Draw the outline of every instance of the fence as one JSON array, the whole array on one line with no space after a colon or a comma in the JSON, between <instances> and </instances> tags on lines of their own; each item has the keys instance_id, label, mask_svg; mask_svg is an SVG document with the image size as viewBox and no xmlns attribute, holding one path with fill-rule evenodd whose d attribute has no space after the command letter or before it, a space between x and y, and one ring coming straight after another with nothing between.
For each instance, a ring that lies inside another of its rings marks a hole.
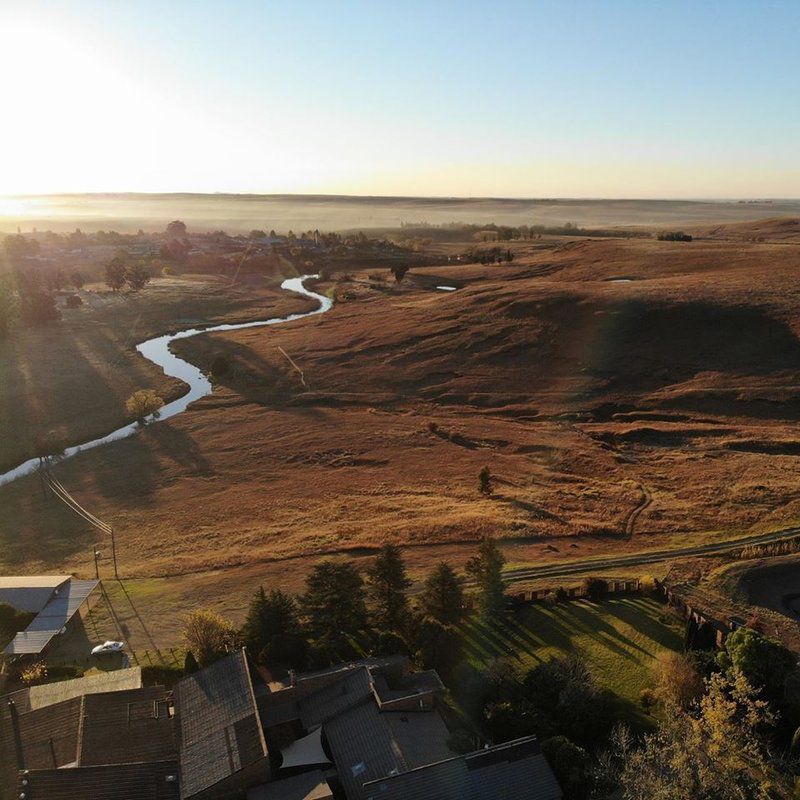
<instances>
[{"instance_id":1,"label":"fence","mask_svg":"<svg viewBox=\"0 0 800 800\"><path fill-rule=\"evenodd\" d=\"M594 589L585 583L575 586L558 586L518 591L507 593L513 604L520 605L542 602L559 592L564 600L575 600L598 596L597 585ZM610 579L592 579L593 581L600 580L605 587L600 587L599 594L603 597L610 597L641 592L641 581L637 579L624 580Z\"/></svg>"}]
</instances>

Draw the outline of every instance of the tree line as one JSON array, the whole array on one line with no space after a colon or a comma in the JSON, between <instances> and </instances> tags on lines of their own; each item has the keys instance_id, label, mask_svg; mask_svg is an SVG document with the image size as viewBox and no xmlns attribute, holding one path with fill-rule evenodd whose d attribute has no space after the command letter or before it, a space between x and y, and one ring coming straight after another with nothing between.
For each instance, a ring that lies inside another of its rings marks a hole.
<instances>
[{"instance_id":1,"label":"tree line","mask_svg":"<svg viewBox=\"0 0 800 800\"><path fill-rule=\"evenodd\" d=\"M256 662L279 674L290 669L300 670L321 668L365 654L384 655L400 653L413 657L420 666L435 668L447 675L460 658L460 637L455 627L465 614L465 577L443 560L426 576L420 594L412 599L409 594L411 584L400 548L389 543L382 547L368 568L363 572L348 561L325 560L316 565L306 577L304 592L295 598L282 590L260 588L251 601L244 623L239 630L210 610L195 611L189 618L185 632L190 664L208 665L238 645L244 644ZM505 605L505 588L501 571L506 560L496 542L489 536L481 541L475 554L467 563L465 573L475 581L477 602L482 612L490 615Z\"/></svg>"}]
</instances>

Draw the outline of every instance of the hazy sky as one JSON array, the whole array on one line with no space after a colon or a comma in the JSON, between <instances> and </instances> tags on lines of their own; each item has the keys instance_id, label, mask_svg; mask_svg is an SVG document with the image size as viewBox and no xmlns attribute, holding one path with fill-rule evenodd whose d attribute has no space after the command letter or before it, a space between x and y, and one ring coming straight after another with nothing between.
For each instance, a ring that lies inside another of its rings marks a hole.
<instances>
[{"instance_id":1,"label":"hazy sky","mask_svg":"<svg viewBox=\"0 0 800 800\"><path fill-rule=\"evenodd\" d=\"M800 197L800 0L631 1L453 2L389 0L362 2L152 0L0 0L0 194L75 191L202 191L494 196L712 197Z\"/></svg>"}]
</instances>

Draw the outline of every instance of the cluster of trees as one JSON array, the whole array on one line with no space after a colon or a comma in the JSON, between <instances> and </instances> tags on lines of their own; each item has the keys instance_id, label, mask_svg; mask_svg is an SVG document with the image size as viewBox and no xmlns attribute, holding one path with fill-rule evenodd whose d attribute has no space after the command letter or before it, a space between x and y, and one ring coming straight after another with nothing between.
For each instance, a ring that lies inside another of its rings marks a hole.
<instances>
[{"instance_id":1,"label":"cluster of trees","mask_svg":"<svg viewBox=\"0 0 800 800\"><path fill-rule=\"evenodd\" d=\"M260 589L251 602L243 627L235 632L227 622L204 611L192 614L185 633L187 646L198 664L205 666L237 644L245 644L254 658L274 672L318 668L368 653L385 655L399 653L413 656L421 666L437 669L447 676L460 660L460 635L455 627L465 612L464 578L445 562L438 563L426 579L419 595L412 601L408 593L411 584L400 548L385 544L363 575L351 562L326 560L316 565L307 578L304 591L297 599L278 589ZM504 559L496 543L490 538L483 539L475 556L468 562L466 571L474 579L481 611L490 615L504 605L504 586L501 573Z\"/></svg>"},{"instance_id":2,"label":"cluster of trees","mask_svg":"<svg viewBox=\"0 0 800 800\"><path fill-rule=\"evenodd\" d=\"M145 263L138 261L134 263L128 263L125 253L119 253L106 264L105 269L106 284L115 292L120 291L126 284L132 292L139 291L145 287L152 277Z\"/></svg>"},{"instance_id":3,"label":"cluster of trees","mask_svg":"<svg viewBox=\"0 0 800 800\"><path fill-rule=\"evenodd\" d=\"M461 256L461 260L472 263L490 264L499 263L511 263L514 259L514 255L510 249L505 249L498 247L483 249L477 249L473 248L467 251Z\"/></svg>"},{"instance_id":4,"label":"cluster of trees","mask_svg":"<svg viewBox=\"0 0 800 800\"><path fill-rule=\"evenodd\" d=\"M662 232L658 234L657 239L661 241L691 242L693 239L692 235L684 233L683 231L676 231L672 232Z\"/></svg>"}]
</instances>

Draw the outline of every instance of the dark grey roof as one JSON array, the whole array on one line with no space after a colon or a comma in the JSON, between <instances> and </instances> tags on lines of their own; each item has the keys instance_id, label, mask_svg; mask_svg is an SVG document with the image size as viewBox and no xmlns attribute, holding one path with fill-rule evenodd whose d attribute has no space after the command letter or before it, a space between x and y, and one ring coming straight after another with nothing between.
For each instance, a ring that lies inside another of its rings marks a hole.
<instances>
[{"instance_id":1,"label":"dark grey roof","mask_svg":"<svg viewBox=\"0 0 800 800\"><path fill-rule=\"evenodd\" d=\"M25 793L28 800L178 800L178 790L177 775L177 762L171 761L105 766L81 767L53 770L35 770L19 777L15 799Z\"/></svg>"},{"instance_id":2,"label":"dark grey roof","mask_svg":"<svg viewBox=\"0 0 800 800\"><path fill-rule=\"evenodd\" d=\"M560 800L562 793L535 737L528 737L463 756L457 757L389 777L382 778L365 784L360 796L367 800L498 800Z\"/></svg>"},{"instance_id":3,"label":"dark grey roof","mask_svg":"<svg viewBox=\"0 0 800 800\"><path fill-rule=\"evenodd\" d=\"M341 679L305 697L298 702L301 719L305 728L309 730L315 726L324 723L347 709L369 697L373 697L372 690L372 681L368 667L361 666L343 673Z\"/></svg>"},{"instance_id":4,"label":"dark grey roof","mask_svg":"<svg viewBox=\"0 0 800 800\"><path fill-rule=\"evenodd\" d=\"M419 767L450 758L454 755L447 745L450 734L440 714L436 711L406 712L401 711L387 712L383 711L382 717L388 725L394 740L397 744L409 769Z\"/></svg>"},{"instance_id":5,"label":"dark grey roof","mask_svg":"<svg viewBox=\"0 0 800 800\"><path fill-rule=\"evenodd\" d=\"M379 710L374 697L369 697L359 704L330 720L323 727L339 776L348 800L356 800L366 796L362 790L362 783L389 775L394 771L405 771L408 766L388 724Z\"/></svg>"},{"instance_id":6,"label":"dark grey roof","mask_svg":"<svg viewBox=\"0 0 800 800\"><path fill-rule=\"evenodd\" d=\"M80 766L164 761L177 759L174 731L174 721L169 712L170 702L169 693L162 687L155 686L137 689L87 695L83 697L79 760Z\"/></svg>"},{"instance_id":7,"label":"dark grey roof","mask_svg":"<svg viewBox=\"0 0 800 800\"><path fill-rule=\"evenodd\" d=\"M6 647L3 652L7 655L40 654L86 601L99 584L97 580L82 581L69 578L66 583L60 585L43 608L25 630L18 633Z\"/></svg>"},{"instance_id":8,"label":"dark grey roof","mask_svg":"<svg viewBox=\"0 0 800 800\"><path fill-rule=\"evenodd\" d=\"M244 651L239 651L180 681L174 691L179 727L179 743L181 782L181 798L187 798L213 786L236 772L266 757L267 751L259 719Z\"/></svg>"}]
</instances>

